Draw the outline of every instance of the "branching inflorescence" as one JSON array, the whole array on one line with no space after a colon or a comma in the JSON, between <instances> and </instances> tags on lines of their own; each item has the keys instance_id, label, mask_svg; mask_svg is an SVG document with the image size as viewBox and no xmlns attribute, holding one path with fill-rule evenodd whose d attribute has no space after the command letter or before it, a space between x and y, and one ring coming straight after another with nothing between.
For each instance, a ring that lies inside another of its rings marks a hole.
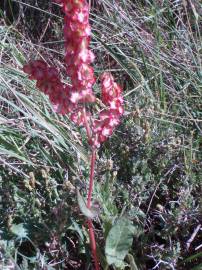
<instances>
[{"instance_id":1,"label":"branching inflorescence","mask_svg":"<svg viewBox=\"0 0 202 270\"><path fill-rule=\"evenodd\" d=\"M75 124L85 127L87 132L88 140L92 152L91 161L91 168L90 179L87 203L87 207L91 209L91 202L93 187L93 182L94 168L96 156L96 151L105 140L112 135L114 128L119 124L121 115L123 114L123 104L122 89L114 80L113 76L107 72L101 75L101 96L105 109L101 110L98 117L94 117L89 110L87 111L86 105L95 102L96 98L93 92L93 86L96 80L93 67L91 65L95 58L94 54L89 48L91 33L91 28L89 22L89 6L86 0L55 0L56 3L61 4L65 15L64 20L65 54L65 64L67 74L71 80L71 86L63 83L59 77L59 73L56 68L50 67L44 62L40 60L32 61L25 65L23 69L25 73L29 74L29 78L37 81L37 88L48 96L56 111L61 114L69 114L70 118ZM96 253L96 245L93 227L92 220L88 219L89 234L91 242L92 253L95 263L95 270L99 269L99 265Z\"/></svg>"}]
</instances>

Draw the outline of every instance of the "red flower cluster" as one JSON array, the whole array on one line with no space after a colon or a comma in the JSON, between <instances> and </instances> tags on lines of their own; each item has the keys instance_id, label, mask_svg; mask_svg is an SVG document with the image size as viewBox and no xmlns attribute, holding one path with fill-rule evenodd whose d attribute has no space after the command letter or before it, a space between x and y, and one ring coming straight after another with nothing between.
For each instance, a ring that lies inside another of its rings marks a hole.
<instances>
[{"instance_id":1,"label":"red flower cluster","mask_svg":"<svg viewBox=\"0 0 202 270\"><path fill-rule=\"evenodd\" d=\"M94 55L89 48L91 29L89 23L89 6L85 0L71 0L67 1L65 0L59 2L63 4L63 10L65 14L65 18L64 19L65 23L64 32L66 52L65 61L66 63L67 73L70 77L72 82L72 91L70 99L73 103L84 102L95 102L95 97L92 91L92 87L95 82L94 71L90 65L94 60Z\"/></svg>"},{"instance_id":2,"label":"red flower cluster","mask_svg":"<svg viewBox=\"0 0 202 270\"><path fill-rule=\"evenodd\" d=\"M120 117L123 113L123 105L122 90L120 86L114 81L113 76L109 73L104 73L101 77L102 100L106 107L99 115L98 119L93 119L90 113L83 109L84 103L89 102L95 102L95 97L92 90L92 88L95 82L94 70L90 64L94 61L94 55L89 48L91 31L89 23L89 7L86 0L54 0L61 5L65 14L64 22L65 21L64 33L65 39L65 59L67 74L71 80L72 86L67 86L62 83L59 77L58 71L54 67L49 67L45 62L37 60L31 62L24 66L23 70L28 74L30 79L37 80L37 87L43 92L48 95L55 108L58 113L65 114L70 113L70 119L78 125L86 125L85 121L90 122L91 129L90 142L93 147L99 147L101 143L105 141L112 133L114 129L120 122Z\"/></svg>"},{"instance_id":3,"label":"red flower cluster","mask_svg":"<svg viewBox=\"0 0 202 270\"><path fill-rule=\"evenodd\" d=\"M44 93L49 96L50 101L52 102L55 108L55 109L58 113L65 114L70 112L75 108L74 104L70 101L69 96L70 98L71 87L69 86L65 86L61 81L59 77L59 74L56 68L52 67L48 67L48 66L45 62L40 60L35 60L37 61L32 61L25 65L24 64L23 71L28 74L29 74L29 78L33 80L37 80L37 82L36 86Z\"/></svg>"},{"instance_id":4,"label":"red flower cluster","mask_svg":"<svg viewBox=\"0 0 202 270\"><path fill-rule=\"evenodd\" d=\"M105 72L102 76L101 78L102 96L102 100L104 104L108 106L108 108L104 110L99 114L99 118L98 120L94 120L93 125L93 135L92 143L95 147L99 147L101 143L105 141L108 137L112 135L114 129L120 122L120 118L123 113L123 97L121 96L122 92L122 90L120 86L115 82L114 81L113 76L109 73Z\"/></svg>"}]
</instances>

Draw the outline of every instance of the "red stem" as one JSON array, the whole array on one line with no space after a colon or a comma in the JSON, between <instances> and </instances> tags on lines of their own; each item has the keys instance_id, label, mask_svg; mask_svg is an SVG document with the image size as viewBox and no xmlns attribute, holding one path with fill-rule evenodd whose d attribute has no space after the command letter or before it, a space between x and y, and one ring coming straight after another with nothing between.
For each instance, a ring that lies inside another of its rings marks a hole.
<instances>
[{"instance_id":1,"label":"red stem","mask_svg":"<svg viewBox=\"0 0 202 270\"><path fill-rule=\"evenodd\" d=\"M88 224L89 234L91 246L92 255L94 260L95 268L95 270L100 270L99 262L97 257L96 244L95 236L94 231L93 224L91 219L88 219L87 224Z\"/></svg>"},{"instance_id":2,"label":"red stem","mask_svg":"<svg viewBox=\"0 0 202 270\"><path fill-rule=\"evenodd\" d=\"M90 172L90 176L89 187L88 192L87 203L87 207L90 208L91 208L92 193L93 189L94 179L95 161L96 161L96 149L95 151L93 148L91 157Z\"/></svg>"},{"instance_id":3,"label":"red stem","mask_svg":"<svg viewBox=\"0 0 202 270\"><path fill-rule=\"evenodd\" d=\"M86 111L85 107L83 107L83 112L84 120L84 124L86 129L87 135L89 142L91 139L91 131L87 120Z\"/></svg>"},{"instance_id":4,"label":"red stem","mask_svg":"<svg viewBox=\"0 0 202 270\"><path fill-rule=\"evenodd\" d=\"M92 221L93 220L89 219L87 221L89 233L90 242L92 254L95 266L95 270L100 270L98 258L97 256L96 245L95 235ZM94 178L95 165L96 157L96 150L94 149L92 149L91 159L90 170L90 176L88 193L87 202L87 206L90 210L91 206L92 194L93 190ZM87 120L85 107L83 110L84 118L84 122L88 138L89 142L91 139L91 133L89 125Z\"/></svg>"},{"instance_id":5,"label":"red stem","mask_svg":"<svg viewBox=\"0 0 202 270\"><path fill-rule=\"evenodd\" d=\"M92 194L93 190L94 176L95 165L96 157L96 150L94 149L92 149L91 161L90 168L90 177L88 193L87 202L87 206L90 210L91 206ZM87 223L88 225L90 241L91 245L92 255L94 260L95 266L95 270L99 270L99 262L97 256L96 247L96 243L94 230L92 220L90 219L88 219Z\"/></svg>"}]
</instances>

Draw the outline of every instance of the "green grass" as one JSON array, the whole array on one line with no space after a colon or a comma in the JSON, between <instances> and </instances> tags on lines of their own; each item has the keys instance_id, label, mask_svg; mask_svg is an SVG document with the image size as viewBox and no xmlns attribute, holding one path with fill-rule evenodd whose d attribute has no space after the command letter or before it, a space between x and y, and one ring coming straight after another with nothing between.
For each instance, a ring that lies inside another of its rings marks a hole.
<instances>
[{"instance_id":1,"label":"green grass","mask_svg":"<svg viewBox=\"0 0 202 270\"><path fill-rule=\"evenodd\" d=\"M100 148L96 171L96 180L94 198L98 200L101 207L100 216L94 221L99 252L103 269L136 269L140 270L161 269L201 269L201 246L202 237L201 228L193 235L202 218L201 211L201 167L202 163L201 154L202 113L201 100L202 91L201 34L201 6L200 1L159 1L134 1L130 0L116 1L101 0L97 2L91 0L91 19L93 35L92 48L96 55L95 72L98 76L105 70L111 71L124 88L125 104L125 114L119 127L108 141ZM63 60L62 16L56 4L51 5L38 0L38 6L34 6L34 1L29 0L21 6L24 13L16 17L11 25L1 24L0 29L0 166L0 249L0 264L5 269L92 269L88 235L84 225L85 219L80 212L76 198L76 188L79 187L85 197L88 182L89 166L89 154L84 131L72 125L68 118L57 115L46 97L37 91L34 83L30 81L22 71L23 64L31 58L42 58L61 69L64 81L66 81ZM121 218L131 220L135 229L132 245L124 261L124 266L107 265L105 247L111 228L115 228ZM40 19L34 24L36 12ZM98 83L94 90L99 93Z\"/></svg>"}]
</instances>

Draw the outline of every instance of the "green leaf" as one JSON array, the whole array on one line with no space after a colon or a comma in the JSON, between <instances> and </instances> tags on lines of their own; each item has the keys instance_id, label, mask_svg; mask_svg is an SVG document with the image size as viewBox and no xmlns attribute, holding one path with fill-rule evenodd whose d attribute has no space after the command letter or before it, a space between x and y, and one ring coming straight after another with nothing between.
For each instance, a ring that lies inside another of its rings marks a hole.
<instances>
[{"instance_id":1,"label":"green leaf","mask_svg":"<svg viewBox=\"0 0 202 270\"><path fill-rule=\"evenodd\" d=\"M92 219L96 217L99 213L99 210L96 208L92 206L90 210L88 207L87 207L85 202L78 189L77 190L77 198L79 207L83 215L87 217L88 218Z\"/></svg>"},{"instance_id":2,"label":"green leaf","mask_svg":"<svg viewBox=\"0 0 202 270\"><path fill-rule=\"evenodd\" d=\"M128 260L130 264L130 270L138 270L138 268L135 262L134 257L130 254L127 255L128 259Z\"/></svg>"},{"instance_id":3,"label":"green leaf","mask_svg":"<svg viewBox=\"0 0 202 270\"><path fill-rule=\"evenodd\" d=\"M13 141L13 143L9 142L10 137L9 139L8 135L6 139L1 135L0 136L0 149L1 154L4 154L8 156L8 157L12 157L17 158L21 160L30 164L32 164L31 163L26 156L19 148Z\"/></svg>"},{"instance_id":4,"label":"green leaf","mask_svg":"<svg viewBox=\"0 0 202 270\"><path fill-rule=\"evenodd\" d=\"M11 227L11 232L20 238L26 238L28 234L27 230L25 228L23 223L19 223L21 224L13 224Z\"/></svg>"},{"instance_id":5,"label":"green leaf","mask_svg":"<svg viewBox=\"0 0 202 270\"><path fill-rule=\"evenodd\" d=\"M194 270L202 270L202 264L200 264L198 265L191 269Z\"/></svg>"},{"instance_id":6,"label":"green leaf","mask_svg":"<svg viewBox=\"0 0 202 270\"><path fill-rule=\"evenodd\" d=\"M190 256L182 261L183 263L188 262L190 262L198 258L198 257L202 257L202 252L200 252L195 254L194 254Z\"/></svg>"},{"instance_id":7,"label":"green leaf","mask_svg":"<svg viewBox=\"0 0 202 270\"><path fill-rule=\"evenodd\" d=\"M110 230L106 240L105 252L107 259L107 261L109 265L113 264L117 267L121 267L123 265L123 261L129 250L131 246L133 241L133 237L135 232L135 228L130 220L126 219L127 218L121 217L117 222Z\"/></svg>"}]
</instances>

